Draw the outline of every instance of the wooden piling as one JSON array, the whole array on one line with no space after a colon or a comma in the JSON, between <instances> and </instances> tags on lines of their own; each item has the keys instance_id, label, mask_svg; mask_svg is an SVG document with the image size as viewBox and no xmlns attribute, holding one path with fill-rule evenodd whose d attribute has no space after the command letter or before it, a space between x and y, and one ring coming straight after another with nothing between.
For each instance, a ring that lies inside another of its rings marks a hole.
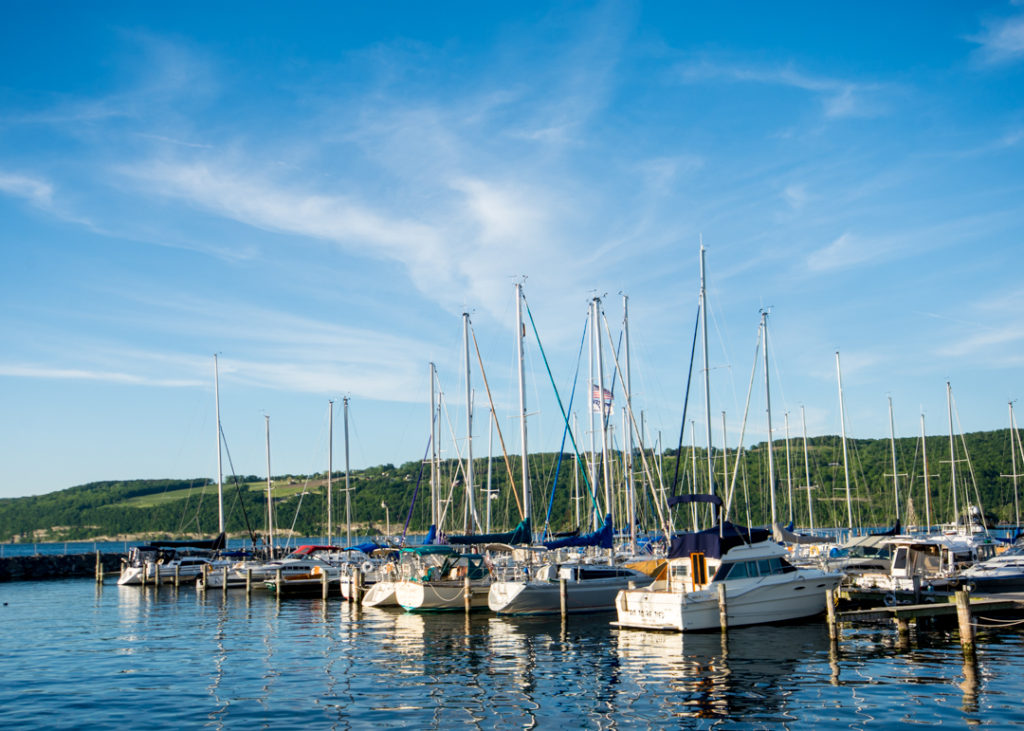
<instances>
[{"instance_id":1,"label":"wooden piling","mask_svg":"<svg viewBox=\"0 0 1024 731\"><path fill-rule=\"evenodd\" d=\"M974 652L974 632L971 620L970 600L968 591L961 589L955 593L960 639L962 649L965 655L969 656L973 656Z\"/></svg>"},{"instance_id":2,"label":"wooden piling","mask_svg":"<svg viewBox=\"0 0 1024 731\"><path fill-rule=\"evenodd\" d=\"M326 569L322 568L321 571L321 588L322 600L326 600L328 596L328 577Z\"/></svg>"},{"instance_id":3,"label":"wooden piling","mask_svg":"<svg viewBox=\"0 0 1024 731\"><path fill-rule=\"evenodd\" d=\"M921 576L916 574L912 578L913 591L914 597L914 604L921 604Z\"/></svg>"},{"instance_id":4,"label":"wooden piling","mask_svg":"<svg viewBox=\"0 0 1024 731\"><path fill-rule=\"evenodd\" d=\"M564 619L567 615L567 602L568 596L567 579L562 576L559 580L560 612L561 616Z\"/></svg>"},{"instance_id":5,"label":"wooden piling","mask_svg":"<svg viewBox=\"0 0 1024 731\"><path fill-rule=\"evenodd\" d=\"M228 589L228 568L226 565L222 567L221 575L222 581L222 594L226 596Z\"/></svg>"},{"instance_id":6,"label":"wooden piling","mask_svg":"<svg viewBox=\"0 0 1024 731\"><path fill-rule=\"evenodd\" d=\"M180 587L180 565L176 564L174 568L174 586L176 589Z\"/></svg>"},{"instance_id":7,"label":"wooden piling","mask_svg":"<svg viewBox=\"0 0 1024 731\"><path fill-rule=\"evenodd\" d=\"M147 576L150 563L149 561L145 561L142 566L141 579L141 584L144 588L147 584Z\"/></svg>"},{"instance_id":8,"label":"wooden piling","mask_svg":"<svg viewBox=\"0 0 1024 731\"><path fill-rule=\"evenodd\" d=\"M95 577L97 583L102 583L104 579L103 563L102 562L100 551L96 549L96 556Z\"/></svg>"},{"instance_id":9,"label":"wooden piling","mask_svg":"<svg viewBox=\"0 0 1024 731\"><path fill-rule=\"evenodd\" d=\"M363 574L360 568L356 567L354 570L353 579L352 595L354 598L353 600L357 606L361 604L364 591L364 587Z\"/></svg>"},{"instance_id":10,"label":"wooden piling","mask_svg":"<svg viewBox=\"0 0 1024 731\"><path fill-rule=\"evenodd\" d=\"M246 571L246 580L245 587L247 596L251 596L252 586L252 568L247 566Z\"/></svg>"},{"instance_id":11,"label":"wooden piling","mask_svg":"<svg viewBox=\"0 0 1024 731\"><path fill-rule=\"evenodd\" d=\"M472 603L472 595L471 582L468 573L463 579L463 588L464 610L467 614L471 611Z\"/></svg>"},{"instance_id":12,"label":"wooden piling","mask_svg":"<svg viewBox=\"0 0 1024 731\"><path fill-rule=\"evenodd\" d=\"M209 578L208 566L204 564L201 568L200 578L198 580L197 587L204 595L208 587L208 576Z\"/></svg>"},{"instance_id":13,"label":"wooden piling","mask_svg":"<svg viewBox=\"0 0 1024 731\"><path fill-rule=\"evenodd\" d=\"M281 597L283 592L282 577L282 571L280 567L275 570L275 593L279 600Z\"/></svg>"},{"instance_id":14,"label":"wooden piling","mask_svg":"<svg viewBox=\"0 0 1024 731\"><path fill-rule=\"evenodd\" d=\"M728 627L727 605L726 594L726 587L724 583L719 583L717 588L718 596L720 627L722 632L726 632Z\"/></svg>"},{"instance_id":15,"label":"wooden piling","mask_svg":"<svg viewBox=\"0 0 1024 731\"><path fill-rule=\"evenodd\" d=\"M826 610L830 641L838 641L840 637L840 633L835 608L835 589L830 589L826 591Z\"/></svg>"}]
</instances>

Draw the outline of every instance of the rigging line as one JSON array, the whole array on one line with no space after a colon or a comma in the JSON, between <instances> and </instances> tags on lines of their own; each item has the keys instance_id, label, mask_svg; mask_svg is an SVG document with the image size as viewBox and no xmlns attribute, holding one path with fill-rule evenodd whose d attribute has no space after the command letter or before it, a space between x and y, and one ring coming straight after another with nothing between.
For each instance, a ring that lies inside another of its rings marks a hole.
<instances>
[{"instance_id":1,"label":"rigging line","mask_svg":"<svg viewBox=\"0 0 1024 731\"><path fill-rule=\"evenodd\" d=\"M567 433L570 430L568 420L564 427L554 479L552 486L549 504L542 533L541 541L545 540L550 524L550 518L553 507L554 496L557 489L558 479ZM587 325L586 319L585 324L578 354L577 363L570 398L568 411L572 414L572 408L574 400L582 356L583 347L585 342Z\"/></svg>"},{"instance_id":2,"label":"rigging line","mask_svg":"<svg viewBox=\"0 0 1024 731\"><path fill-rule=\"evenodd\" d=\"M526 309L540 352L566 426L576 456L580 458L580 452L573 433L569 425L569 419L553 377L550 366L544 350L529 306L527 301ZM597 502L595 491L585 473L583 475L584 482L592 501L595 510L600 513L600 507ZM526 303L525 294L523 298Z\"/></svg>"},{"instance_id":3,"label":"rigging line","mask_svg":"<svg viewBox=\"0 0 1024 731\"><path fill-rule=\"evenodd\" d=\"M676 497L679 477L679 470L681 459L681 451L684 438L686 423L686 417L692 377L695 351L700 320L700 305L698 305L691 350L690 363L685 394L681 426L675 462L675 468L672 486L671 495Z\"/></svg>"},{"instance_id":4,"label":"rigging line","mask_svg":"<svg viewBox=\"0 0 1024 731\"><path fill-rule=\"evenodd\" d=\"M496 416L492 394L484 369L482 358L476 337L474 329L470 323L470 330L481 371L482 378L488 398L492 419L497 431L512 494L515 499L521 520L526 518L525 512L517 491L513 472L505 444L500 424Z\"/></svg>"},{"instance_id":5,"label":"rigging line","mask_svg":"<svg viewBox=\"0 0 1024 731\"><path fill-rule=\"evenodd\" d=\"M636 419L631 406L631 400L628 390L624 401L632 428L639 438L641 450L641 459L647 480L648 488L653 492L653 477L651 473L650 467L647 461L643 441L643 436L639 429ZM671 534L671 527L664 514L660 503L655 503L658 513L658 517L661 522L667 539ZM617 356L613 354L615 368L617 372L621 372L619 362ZM606 318L604 318L605 327L610 339L611 335L610 328Z\"/></svg>"},{"instance_id":6,"label":"rigging line","mask_svg":"<svg viewBox=\"0 0 1024 731\"><path fill-rule=\"evenodd\" d=\"M424 456L420 463L420 467L414 492L403 528L401 541L401 545L405 546L405 541L422 481L424 467L430 452L432 438L432 434L428 435L427 444Z\"/></svg>"},{"instance_id":7,"label":"rigging line","mask_svg":"<svg viewBox=\"0 0 1024 731\"><path fill-rule=\"evenodd\" d=\"M256 543L254 531L250 523L244 500L242 498L241 491L235 471L226 438L223 432L223 428L219 426L222 440L232 474L232 479L236 489L236 500L239 504L241 508L246 528L254 548Z\"/></svg>"},{"instance_id":8,"label":"rigging line","mask_svg":"<svg viewBox=\"0 0 1024 731\"><path fill-rule=\"evenodd\" d=\"M744 451L743 443L749 411L749 406L757 368L762 338L761 329L759 325L751 376L748 384L748 388L737 449L734 459L734 468L726 499L725 509L723 515L723 520L727 520L730 513L738 474ZM749 498L747 494L747 486L745 481L744 486L744 493L748 514L750 507Z\"/></svg>"}]
</instances>

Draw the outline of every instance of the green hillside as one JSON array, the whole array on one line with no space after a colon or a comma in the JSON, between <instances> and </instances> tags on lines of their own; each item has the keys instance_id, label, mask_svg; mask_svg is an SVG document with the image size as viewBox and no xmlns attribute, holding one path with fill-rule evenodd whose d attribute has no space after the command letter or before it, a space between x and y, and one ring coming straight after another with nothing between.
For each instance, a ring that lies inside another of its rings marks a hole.
<instances>
[{"instance_id":1,"label":"green hillside","mask_svg":"<svg viewBox=\"0 0 1024 731\"><path fill-rule=\"evenodd\" d=\"M40 496L0 500L0 541L61 541L146 534L178 535L215 533L217 525L216 486L207 478L95 482ZM408 516L411 531L423 532L429 523L429 471L416 461L397 466L387 464L351 473L351 519L364 529L384 531L387 517L393 533L400 531ZM992 522L1013 523L1015 510L1011 465L1009 429L969 434L956 438L958 507L980 502ZM852 440L848 440L851 501L856 526L890 524L895 516L890 440ZM585 493L586 477L575 470L573 456L544 453L530 456L535 531L542 527L550 503L552 531L576 528L573 490L577 480ZM707 491L705 450L684 448L677 472L674 449L660 455L646 454L647 469L637 453L634 470L638 492L637 515L643 527L656 527L653 492L691 491L693 459L697 464L696 490ZM809 439L808 457L815 526L845 526L848 520L841 440L834 435ZM326 474L273 477L275 525L301 535L325 535L327 519ZM766 444L747 450L738 470L731 520L766 525L770 516ZM792 516L801 527L809 523L802 439L789 442L788 468L785 442L775 442L776 508L779 521L790 519L790 485L793 493ZM238 535L265 530L266 479L251 475L225 479L224 505L228 532ZM920 439L896 440L901 510L904 523L925 523L924 456ZM953 520L949 437L934 436L927 439L930 492L928 499L932 523ZM520 520L518 498L509 487L510 472L519 492L519 459L511 456L507 464L499 458L492 464L492 530L508 529ZM456 463L447 460L440 467L441 496L450 500L446 529L458 531L464 515L463 479ZM336 473L332 481L334 534L345 522L344 474ZM735 454L728 454L729 480L725 480L722 456L716 449L714 456L715 491L725 495L735 467ZM487 462L484 458L474 462L478 496L486 486ZM622 454L615 453L611 469L619 493L623 481ZM589 498L580 500L585 531ZM616 510L624 514L620 496ZM411 508L419 481L419 496ZM558 484L551 499L556 472Z\"/></svg>"}]
</instances>

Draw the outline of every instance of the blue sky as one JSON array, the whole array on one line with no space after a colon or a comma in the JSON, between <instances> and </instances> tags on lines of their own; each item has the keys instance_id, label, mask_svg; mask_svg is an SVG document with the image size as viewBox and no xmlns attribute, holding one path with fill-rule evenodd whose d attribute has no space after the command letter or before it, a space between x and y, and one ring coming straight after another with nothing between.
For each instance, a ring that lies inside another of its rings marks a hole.
<instances>
[{"instance_id":1,"label":"blue sky","mask_svg":"<svg viewBox=\"0 0 1024 731\"><path fill-rule=\"evenodd\" d=\"M222 421L236 473L265 474L264 413L271 416L273 473L310 473L327 467L327 400L336 399L334 467L343 465L340 398L349 395L353 467L419 459L428 436L428 362L435 361L451 415L443 449L465 430L461 312L470 314L510 451L517 451L513 282L521 281L560 389L569 390L589 299L600 294L615 337L622 319L621 292L629 296L634 408L669 446L677 440L698 286L699 241L707 248L713 440L737 442L761 307L769 307L773 424L780 439L786 411L795 437L804 405L810 435L839 433L835 351L841 352L849 436L888 437L891 396L897 436L917 435L924 412L930 434L947 434L946 381L952 382L958 432L1004 428L1024 370L1024 9L1021 3L514 3L259 4L8 3L0 33L0 428L4 473L0 496L35 495L98 479L215 476L212 357L220 353ZM555 449L561 436L559 414L532 338L528 347L530 449ZM474 453L486 454L486 397L477 371ZM752 402L747 442L766 438L762 388ZM698 389L690 412L703 445L703 397Z\"/></svg>"}]
</instances>

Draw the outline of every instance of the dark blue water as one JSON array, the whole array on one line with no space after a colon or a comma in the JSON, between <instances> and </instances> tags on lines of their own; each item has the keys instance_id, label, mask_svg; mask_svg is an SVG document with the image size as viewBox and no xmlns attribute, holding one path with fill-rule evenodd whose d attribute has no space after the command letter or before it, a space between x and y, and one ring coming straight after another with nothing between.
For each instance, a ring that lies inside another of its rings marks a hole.
<instances>
[{"instance_id":1,"label":"dark blue water","mask_svg":"<svg viewBox=\"0 0 1024 731\"><path fill-rule=\"evenodd\" d=\"M358 610L338 599L290 599L279 603L272 595L211 592L204 597L191 588L120 587L79 580L0 583L0 670L0 728L463 728L886 728L894 726L1005 726L1023 723L1024 631L1014 628L981 633L977 662L966 664L952 633L916 633L902 646L891 628L847 630L836 654L831 650L824 624L736 629L724 641L719 633L681 636L613 629L605 616L518 620L479 615L410 615L398 611Z\"/></svg>"}]
</instances>

